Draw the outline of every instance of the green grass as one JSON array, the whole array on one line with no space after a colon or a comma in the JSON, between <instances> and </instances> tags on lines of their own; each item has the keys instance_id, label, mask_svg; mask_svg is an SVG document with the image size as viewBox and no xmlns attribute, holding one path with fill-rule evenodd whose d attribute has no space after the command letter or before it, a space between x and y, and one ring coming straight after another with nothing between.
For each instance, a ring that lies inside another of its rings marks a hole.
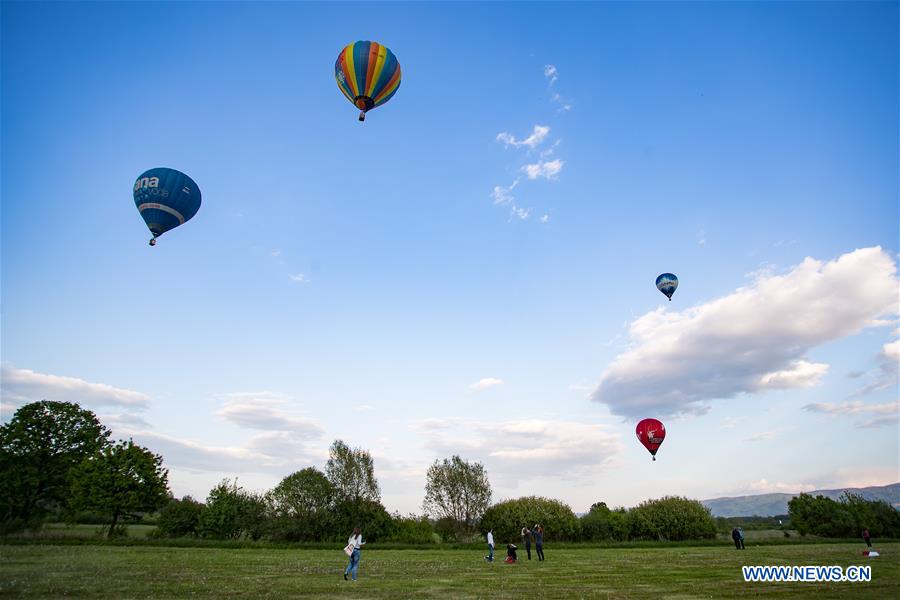
<instances>
[{"instance_id":1,"label":"green grass","mask_svg":"<svg viewBox=\"0 0 900 600\"><path fill-rule=\"evenodd\" d=\"M751 546L741 553L730 547L604 548L545 547L546 562L523 560L514 565L483 562L484 550L405 550L365 548L362 554L359 583L344 582L341 574L346 562L338 543L333 550L256 548L240 549L141 546L20 544L0 546L0 597L53 598L67 596L102 598L286 598L295 596L409 598L543 597L578 598L699 598L744 596L805 597L815 592L819 598L859 597L900 598L900 544L883 544L880 558L868 559L861 555L863 544L808 544ZM873 565L872 583L744 583L739 568L743 565Z\"/></svg>"}]
</instances>

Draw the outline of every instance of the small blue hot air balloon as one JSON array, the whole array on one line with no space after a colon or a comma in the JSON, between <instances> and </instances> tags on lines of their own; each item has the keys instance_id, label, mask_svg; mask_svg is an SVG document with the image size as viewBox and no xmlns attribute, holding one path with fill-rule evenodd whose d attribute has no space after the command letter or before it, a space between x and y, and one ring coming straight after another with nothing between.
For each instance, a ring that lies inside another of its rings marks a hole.
<instances>
[{"instance_id":1,"label":"small blue hot air balloon","mask_svg":"<svg viewBox=\"0 0 900 600\"><path fill-rule=\"evenodd\" d=\"M191 219L199 210L201 203L201 193L196 183L188 175L173 169L160 167L151 169L141 174L135 182L133 192L134 202L154 237L148 242L154 247L157 237Z\"/></svg>"},{"instance_id":2,"label":"small blue hot air balloon","mask_svg":"<svg viewBox=\"0 0 900 600\"><path fill-rule=\"evenodd\" d=\"M663 273L656 278L656 286L671 302L671 298L678 286L678 279L673 273Z\"/></svg>"}]
</instances>

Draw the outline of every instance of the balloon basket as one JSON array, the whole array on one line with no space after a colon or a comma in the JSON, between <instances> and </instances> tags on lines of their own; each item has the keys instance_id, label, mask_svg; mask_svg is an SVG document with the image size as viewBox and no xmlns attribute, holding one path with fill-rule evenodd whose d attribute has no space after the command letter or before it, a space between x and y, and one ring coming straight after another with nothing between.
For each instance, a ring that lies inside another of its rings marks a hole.
<instances>
[{"instance_id":1,"label":"balloon basket","mask_svg":"<svg viewBox=\"0 0 900 600\"><path fill-rule=\"evenodd\" d=\"M154 238L149 241L149 244L151 247L156 245L157 241L156 238Z\"/></svg>"},{"instance_id":2,"label":"balloon basket","mask_svg":"<svg viewBox=\"0 0 900 600\"><path fill-rule=\"evenodd\" d=\"M655 463L656 460L655 455L654 457L653 455L652 459Z\"/></svg>"},{"instance_id":3,"label":"balloon basket","mask_svg":"<svg viewBox=\"0 0 900 600\"><path fill-rule=\"evenodd\" d=\"M359 115L358 119L360 122L364 122L365 120L365 111L361 111Z\"/></svg>"}]
</instances>

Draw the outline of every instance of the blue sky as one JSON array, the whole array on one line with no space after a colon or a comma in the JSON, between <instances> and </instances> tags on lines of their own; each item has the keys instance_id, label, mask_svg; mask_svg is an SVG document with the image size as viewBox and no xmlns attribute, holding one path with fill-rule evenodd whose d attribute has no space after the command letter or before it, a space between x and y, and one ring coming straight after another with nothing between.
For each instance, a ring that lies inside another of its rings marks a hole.
<instances>
[{"instance_id":1,"label":"blue sky","mask_svg":"<svg viewBox=\"0 0 900 600\"><path fill-rule=\"evenodd\" d=\"M201 496L226 475L262 491L299 468L323 465L332 439L371 449L388 509L419 512L430 462L455 454L485 463L497 499L534 493L564 499L580 512L597 500L626 505L670 493L694 497L888 483L900 481L898 417L898 16L897 3L395 3L2 3L2 419L24 402L43 398L80 401L115 430L165 455L173 493ZM395 98L360 122L332 79L337 51L356 39L375 39L393 49L404 71ZM134 178L155 165L188 172L203 191L203 206L194 220L163 236L155 248L130 196ZM670 432L655 464L633 436L640 416L659 416ZM678 273L681 284L671 304L653 288L656 275Z\"/></svg>"}]
</instances>

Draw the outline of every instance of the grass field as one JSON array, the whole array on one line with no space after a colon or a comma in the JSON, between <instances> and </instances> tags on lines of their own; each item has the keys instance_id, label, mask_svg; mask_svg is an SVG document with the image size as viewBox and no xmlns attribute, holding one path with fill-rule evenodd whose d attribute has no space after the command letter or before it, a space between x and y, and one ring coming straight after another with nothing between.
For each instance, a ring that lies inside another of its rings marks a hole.
<instances>
[{"instance_id":1,"label":"grass field","mask_svg":"<svg viewBox=\"0 0 900 600\"><path fill-rule=\"evenodd\" d=\"M765 597L804 597L816 592L819 598L900 598L900 543L881 545L882 557L870 559L861 556L862 544L814 544L751 546L741 553L731 547L609 548L571 548L546 546L546 562L521 560L518 564L485 563L480 550L394 550L370 548L363 550L358 583L345 582L341 574L346 563L342 550L185 548L141 546L23 544L0 546L0 597L54 598L75 596L101 598L278 598L297 597L466 598L556 597L565 598L704 598L749 595ZM872 565L871 583L744 583L740 565L786 565Z\"/></svg>"}]
</instances>

